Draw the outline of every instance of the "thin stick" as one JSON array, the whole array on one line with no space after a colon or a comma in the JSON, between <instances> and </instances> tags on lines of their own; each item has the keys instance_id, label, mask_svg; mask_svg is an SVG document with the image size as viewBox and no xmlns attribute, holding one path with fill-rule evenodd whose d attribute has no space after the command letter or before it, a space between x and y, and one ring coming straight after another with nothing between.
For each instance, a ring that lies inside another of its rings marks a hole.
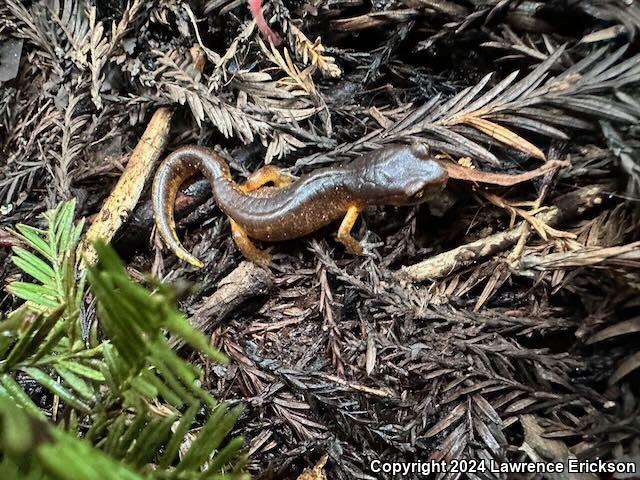
<instances>
[{"instance_id":1,"label":"thin stick","mask_svg":"<svg viewBox=\"0 0 640 480\"><path fill-rule=\"evenodd\" d=\"M420 282L447 276L453 272L483 260L514 245L522 236L526 229L527 222L522 222L513 229L495 234L442 253L411 266L403 267L394 274L400 278L413 282ZM593 186L585 187L565 195L558 200L558 205L535 215L535 218L549 225L555 225L565 220L580 215L588 209L602 202L602 195L608 190L606 185L595 185Z\"/></svg>"},{"instance_id":2,"label":"thin stick","mask_svg":"<svg viewBox=\"0 0 640 480\"><path fill-rule=\"evenodd\" d=\"M96 219L87 231L83 240L78 248L78 257L82 258L85 266L93 264L97 259L96 253L91 245L94 240L99 239L109 242L131 213L138 202L147 181L152 174L167 142L172 114L168 108L159 108L154 114L141 139L133 151L126 168L116 185L102 207Z\"/></svg>"}]
</instances>

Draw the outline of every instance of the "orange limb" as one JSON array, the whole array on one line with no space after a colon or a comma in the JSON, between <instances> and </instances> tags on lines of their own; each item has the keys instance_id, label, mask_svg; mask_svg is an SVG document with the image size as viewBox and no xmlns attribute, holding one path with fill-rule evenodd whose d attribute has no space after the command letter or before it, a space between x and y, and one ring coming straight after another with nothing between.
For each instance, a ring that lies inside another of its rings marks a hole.
<instances>
[{"instance_id":1,"label":"orange limb","mask_svg":"<svg viewBox=\"0 0 640 480\"><path fill-rule=\"evenodd\" d=\"M351 231L358 217L362 210L360 207L354 205L349 208L342 221L338 231L337 239L346 246L347 251L355 255L363 255L363 248L359 241L354 238L351 234Z\"/></svg>"},{"instance_id":2,"label":"orange limb","mask_svg":"<svg viewBox=\"0 0 640 480\"><path fill-rule=\"evenodd\" d=\"M270 264L271 256L268 251L259 249L256 246L248 236L244 228L234 221L233 219L229 218L229 220L231 225L232 237L238 248L247 259L263 267L267 267Z\"/></svg>"},{"instance_id":3,"label":"orange limb","mask_svg":"<svg viewBox=\"0 0 640 480\"><path fill-rule=\"evenodd\" d=\"M248 177L247 181L239 188L245 193L257 190L268 183L273 183L276 187L280 188L290 184L295 178L295 177L283 171L277 167L272 165L266 165L259 169Z\"/></svg>"}]
</instances>

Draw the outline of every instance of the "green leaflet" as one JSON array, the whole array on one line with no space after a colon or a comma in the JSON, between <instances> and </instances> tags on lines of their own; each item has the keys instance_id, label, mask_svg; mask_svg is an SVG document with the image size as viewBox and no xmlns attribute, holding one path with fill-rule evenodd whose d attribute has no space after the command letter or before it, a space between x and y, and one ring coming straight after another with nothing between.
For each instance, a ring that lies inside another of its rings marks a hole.
<instances>
[{"instance_id":1,"label":"green leaflet","mask_svg":"<svg viewBox=\"0 0 640 480\"><path fill-rule=\"evenodd\" d=\"M14 263L34 280L10 283L8 291L27 302L0 324L0 447L5 454L0 461L0 477L50 480L111 479L239 480L249 478L243 471L246 462L240 437L227 438L241 410L218 403L201 385L201 372L171 349L167 339L170 334L214 360L227 363L227 358L211 346L201 333L193 329L186 319L173 305L175 295L169 286L155 284L152 291L133 281L113 249L99 242L95 245L99 261L83 275L75 267L75 253L83 223L73 224L75 204L72 200L45 214L49 229L42 230L22 225L17 226L15 233L28 247L14 249ZM85 294L85 279L96 304L96 321L105 337L89 349L79 336L81 303ZM52 411L43 412L22 388L27 375L51 393L47 405L55 405L59 426L51 421ZM189 437L189 447L181 462L177 453Z\"/></svg>"}]
</instances>

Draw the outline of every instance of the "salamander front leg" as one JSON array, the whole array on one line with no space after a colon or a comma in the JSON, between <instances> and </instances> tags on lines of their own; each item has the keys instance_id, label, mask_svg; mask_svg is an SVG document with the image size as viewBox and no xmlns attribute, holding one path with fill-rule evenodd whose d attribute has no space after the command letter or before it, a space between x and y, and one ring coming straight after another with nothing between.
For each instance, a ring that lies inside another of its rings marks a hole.
<instances>
[{"instance_id":1,"label":"salamander front leg","mask_svg":"<svg viewBox=\"0 0 640 480\"><path fill-rule=\"evenodd\" d=\"M267 165L259 169L249 176L246 182L240 187L243 192L251 192L257 190L268 183L273 182L276 187L280 188L290 184L297 178L273 165Z\"/></svg>"},{"instance_id":2,"label":"salamander front leg","mask_svg":"<svg viewBox=\"0 0 640 480\"><path fill-rule=\"evenodd\" d=\"M337 239L346 246L347 251L355 255L363 255L363 248L359 241L354 238L351 234L351 231L358 217L362 210L359 206L350 206L338 230Z\"/></svg>"},{"instance_id":3,"label":"salamander front leg","mask_svg":"<svg viewBox=\"0 0 640 480\"><path fill-rule=\"evenodd\" d=\"M245 230L231 218L229 218L231 226L232 236L235 243L244 256L249 260L263 267L268 267L271 260L271 256L268 251L257 248L248 236Z\"/></svg>"}]
</instances>

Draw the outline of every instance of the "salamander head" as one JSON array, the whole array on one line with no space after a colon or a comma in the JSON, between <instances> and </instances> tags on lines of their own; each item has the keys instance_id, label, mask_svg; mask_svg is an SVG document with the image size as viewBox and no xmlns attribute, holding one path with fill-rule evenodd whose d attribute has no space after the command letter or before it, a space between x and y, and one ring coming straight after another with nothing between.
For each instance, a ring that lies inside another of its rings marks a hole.
<instances>
[{"instance_id":1,"label":"salamander head","mask_svg":"<svg viewBox=\"0 0 640 480\"><path fill-rule=\"evenodd\" d=\"M386 205L414 205L427 201L440 193L445 187L448 177L447 171L430 155L428 147L423 144L415 144L408 146L394 146L385 148L370 157L364 169L363 182L363 189L371 204Z\"/></svg>"}]
</instances>

